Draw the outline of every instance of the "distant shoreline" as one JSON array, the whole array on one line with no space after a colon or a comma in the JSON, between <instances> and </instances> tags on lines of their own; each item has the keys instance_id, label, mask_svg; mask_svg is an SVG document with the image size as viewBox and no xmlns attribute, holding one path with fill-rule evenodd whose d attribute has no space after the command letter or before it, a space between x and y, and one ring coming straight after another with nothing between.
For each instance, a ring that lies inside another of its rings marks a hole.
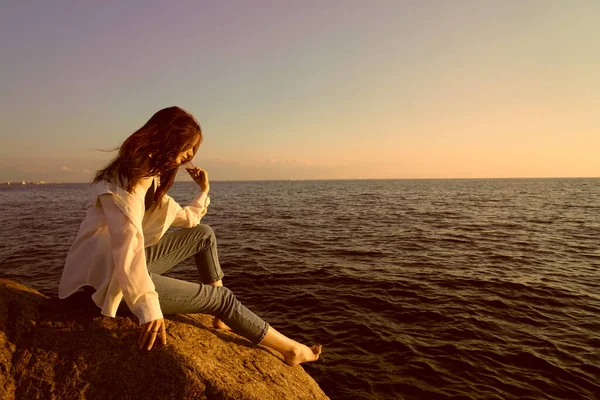
<instances>
[{"instance_id":1,"label":"distant shoreline","mask_svg":"<svg viewBox=\"0 0 600 400\"><path fill-rule=\"evenodd\" d=\"M211 182L296 182L308 181L306 182L317 181L444 181L485 180L546 180L559 179L564 180L579 179L583 180L592 179L600 179L600 176L596 177L513 177L491 178L346 178L324 179L242 179L220 180L211 180ZM22 186L68 184L88 184L91 182L61 182L33 181L11 180L9 181L1 181L0 186ZM177 180L176 183L189 183L194 182L191 180Z\"/></svg>"}]
</instances>

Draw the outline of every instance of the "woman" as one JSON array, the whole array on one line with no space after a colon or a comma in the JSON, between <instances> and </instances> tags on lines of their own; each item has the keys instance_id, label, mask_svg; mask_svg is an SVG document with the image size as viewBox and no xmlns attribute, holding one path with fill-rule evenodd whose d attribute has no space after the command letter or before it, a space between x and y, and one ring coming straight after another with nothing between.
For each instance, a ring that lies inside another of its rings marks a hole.
<instances>
[{"instance_id":1,"label":"woman","mask_svg":"<svg viewBox=\"0 0 600 400\"><path fill-rule=\"evenodd\" d=\"M116 158L96 174L92 184L85 218L67 257L59 287L59 298L66 298L84 286L92 286L96 291L91 297L104 315L114 317L122 298L140 321L139 348L150 350L158 336L166 345L166 326L162 314L183 313L204 313L215 315L214 328L230 328L253 343L269 347L281 353L289 366L317 360L321 351L321 345L309 347L292 340L278 332L240 303L231 292L222 285L223 273L219 264L214 232L208 225L200 224L210 202L208 195L210 188L207 172L199 168L188 168L188 172L201 189L190 204L183 208L166 193L173 183L179 167L193 158L202 142L202 134L199 124L189 113L177 107L169 107L155 113L147 123L125 140ZM161 275L183 260L193 256L203 284L192 283ZM178 227L182 229L167 233L168 227Z\"/></svg>"}]
</instances>

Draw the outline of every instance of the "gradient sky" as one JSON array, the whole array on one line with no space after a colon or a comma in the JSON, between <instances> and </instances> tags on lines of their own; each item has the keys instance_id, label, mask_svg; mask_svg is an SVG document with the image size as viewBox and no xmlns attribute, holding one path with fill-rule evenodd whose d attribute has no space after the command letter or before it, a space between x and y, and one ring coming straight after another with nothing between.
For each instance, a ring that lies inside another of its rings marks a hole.
<instances>
[{"instance_id":1,"label":"gradient sky","mask_svg":"<svg viewBox=\"0 0 600 400\"><path fill-rule=\"evenodd\" d=\"M0 180L35 180L84 182L114 154L94 150L115 148L160 108L177 104L197 116L206 137L195 160L214 180L250 179L566 177L599 177L600 169L600 0L388 1L379 0L261 1L77 1L2 1L0 11Z\"/></svg>"}]
</instances>

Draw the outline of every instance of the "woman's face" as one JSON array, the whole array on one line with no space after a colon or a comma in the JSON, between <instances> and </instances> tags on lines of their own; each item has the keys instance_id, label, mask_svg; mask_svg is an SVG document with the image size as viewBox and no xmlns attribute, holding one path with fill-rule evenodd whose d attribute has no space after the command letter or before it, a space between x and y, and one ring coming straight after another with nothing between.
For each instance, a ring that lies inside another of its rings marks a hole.
<instances>
[{"instance_id":1,"label":"woman's face","mask_svg":"<svg viewBox=\"0 0 600 400\"><path fill-rule=\"evenodd\" d=\"M198 136L196 140L190 147L179 153L175 161L179 165L181 165L189 161L194 157L195 153L195 151L198 147L200 141L200 137Z\"/></svg>"}]
</instances>

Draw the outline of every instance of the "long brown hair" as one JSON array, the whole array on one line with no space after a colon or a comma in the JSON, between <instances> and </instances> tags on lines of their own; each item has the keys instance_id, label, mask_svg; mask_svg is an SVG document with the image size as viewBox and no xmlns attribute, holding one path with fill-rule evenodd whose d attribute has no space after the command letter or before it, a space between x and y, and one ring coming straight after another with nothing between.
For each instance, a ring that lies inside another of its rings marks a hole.
<instances>
[{"instance_id":1,"label":"long brown hair","mask_svg":"<svg viewBox=\"0 0 600 400\"><path fill-rule=\"evenodd\" d=\"M131 193L133 189L140 179L159 175L160 183L154 195L154 203L152 208L160 203L163 197L174 182L179 165L175 162L178 155L196 143L194 150L194 155L202 141L202 134L200 126L193 116L181 108L174 106L158 111L140 128L125 140L119 149L118 155L104 168L97 172L92 182L95 183L103 180L119 184Z\"/></svg>"}]
</instances>

